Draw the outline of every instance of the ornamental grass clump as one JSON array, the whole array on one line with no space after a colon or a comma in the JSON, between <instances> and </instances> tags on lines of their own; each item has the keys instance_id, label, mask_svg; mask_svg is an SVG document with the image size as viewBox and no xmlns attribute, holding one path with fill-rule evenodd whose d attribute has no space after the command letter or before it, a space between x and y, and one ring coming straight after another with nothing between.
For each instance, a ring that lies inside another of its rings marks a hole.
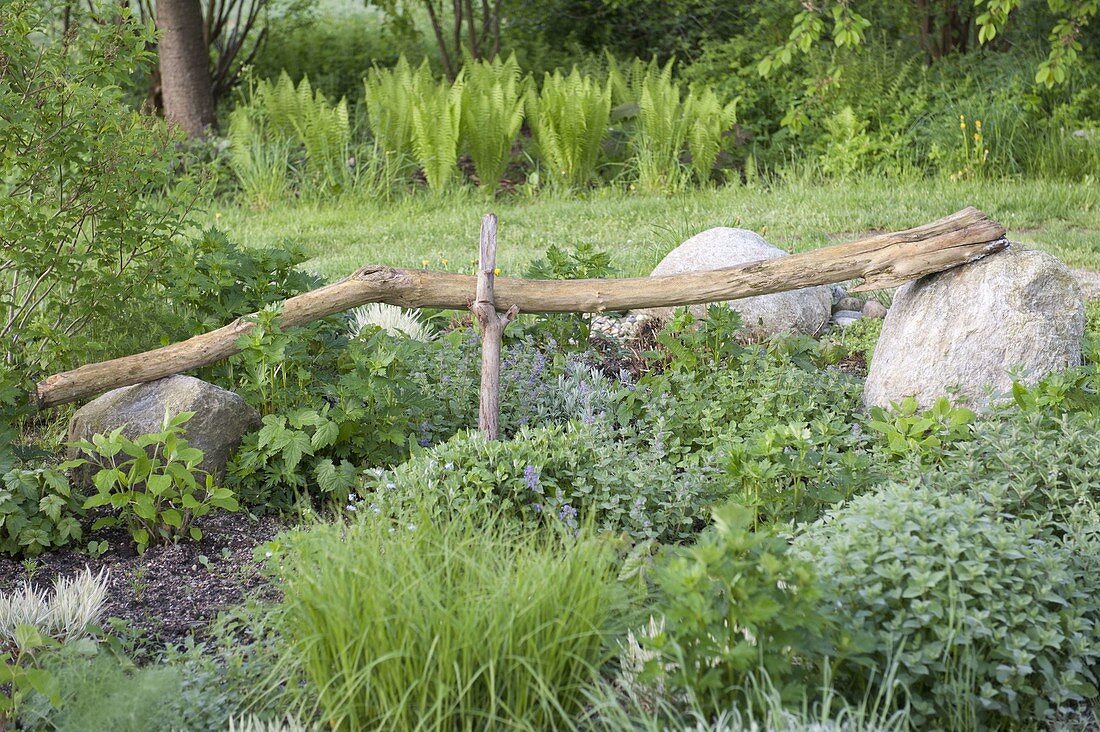
<instances>
[{"instance_id":1,"label":"ornamental grass clump","mask_svg":"<svg viewBox=\"0 0 1100 732\"><path fill-rule=\"evenodd\" d=\"M320 717L337 730L385 729L409 730L562 729L583 711L586 698L611 650L610 633L618 627L624 599L617 586L614 548L583 530L575 537L553 532L529 533L496 521L477 525L467 520L390 522L363 510L364 519L349 525L324 525L289 536L278 558L284 599L279 616L285 645L281 674L298 672L315 695Z\"/></svg>"},{"instance_id":2,"label":"ornamental grass clump","mask_svg":"<svg viewBox=\"0 0 1100 732\"><path fill-rule=\"evenodd\" d=\"M0 649L18 647L21 642L22 628L29 626L42 636L60 642L72 641L83 637L102 616L106 600L108 578L105 570L94 576L89 569L71 578L57 578L51 593L40 590L28 584L12 593L0 595Z\"/></svg>"},{"instance_id":3,"label":"ornamental grass clump","mask_svg":"<svg viewBox=\"0 0 1100 732\"><path fill-rule=\"evenodd\" d=\"M945 724L952 729L986 729L1010 722L1048 721L1061 708L1097 696L1097 671L1100 667L1100 580L1096 570L1100 549L1096 537L1083 533L1058 538L1036 522L1014 518L960 487L956 493L895 483L858 498L805 529L794 541L795 554L814 565L823 599L845 618L848 630L867 639L866 665L847 664L845 681L857 691L870 681L871 672L896 664L898 681L907 691L915 723Z\"/></svg>"}]
</instances>

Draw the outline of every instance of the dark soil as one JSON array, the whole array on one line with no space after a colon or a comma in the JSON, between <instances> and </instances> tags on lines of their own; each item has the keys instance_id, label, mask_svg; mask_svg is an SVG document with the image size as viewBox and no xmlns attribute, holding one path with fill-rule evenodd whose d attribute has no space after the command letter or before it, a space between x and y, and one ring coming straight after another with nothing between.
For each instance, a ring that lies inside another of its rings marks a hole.
<instances>
[{"instance_id":1,"label":"dark soil","mask_svg":"<svg viewBox=\"0 0 1100 732\"><path fill-rule=\"evenodd\" d=\"M121 618L140 635L140 642L155 645L179 643L190 634L200 638L218 613L253 596L274 599L277 594L253 559L253 548L273 538L285 526L272 517L256 518L243 513L232 514L218 513L205 517L201 527L204 533L202 542L150 547L143 555L138 555L124 532L101 532L94 538L109 541L109 550L98 557L73 549L64 549L24 561L0 557L0 594L20 588L27 579L34 585L49 589L56 578L76 574L89 567L94 573L106 568L109 578L105 618Z\"/></svg>"}]
</instances>

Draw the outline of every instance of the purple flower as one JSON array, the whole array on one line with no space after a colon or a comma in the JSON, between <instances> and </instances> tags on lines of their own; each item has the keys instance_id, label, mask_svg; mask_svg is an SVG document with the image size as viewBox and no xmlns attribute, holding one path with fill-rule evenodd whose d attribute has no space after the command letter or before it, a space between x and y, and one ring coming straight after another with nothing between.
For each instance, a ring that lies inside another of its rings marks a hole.
<instances>
[{"instance_id":1,"label":"purple flower","mask_svg":"<svg viewBox=\"0 0 1100 732\"><path fill-rule=\"evenodd\" d=\"M523 475L528 490L542 494L542 491L539 485L539 473L537 468L533 464L529 464L525 467Z\"/></svg>"},{"instance_id":2,"label":"purple flower","mask_svg":"<svg viewBox=\"0 0 1100 732\"><path fill-rule=\"evenodd\" d=\"M532 503L532 509L537 513L541 513L542 511L542 507L541 503Z\"/></svg>"},{"instance_id":3,"label":"purple flower","mask_svg":"<svg viewBox=\"0 0 1100 732\"><path fill-rule=\"evenodd\" d=\"M569 528L576 530L578 525L577 520L578 513L577 510L568 504L564 504L560 510L559 517Z\"/></svg>"}]
</instances>

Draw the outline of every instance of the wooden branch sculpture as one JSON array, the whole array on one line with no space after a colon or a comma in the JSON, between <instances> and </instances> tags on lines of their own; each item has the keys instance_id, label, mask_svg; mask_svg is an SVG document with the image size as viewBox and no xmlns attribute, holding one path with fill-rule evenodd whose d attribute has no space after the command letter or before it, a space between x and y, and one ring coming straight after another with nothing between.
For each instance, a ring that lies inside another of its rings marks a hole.
<instances>
[{"instance_id":1,"label":"wooden branch sculpture","mask_svg":"<svg viewBox=\"0 0 1100 732\"><path fill-rule=\"evenodd\" d=\"M508 278L492 280L492 304L497 311L517 309L528 313L621 311L639 308L678 306L729 300L863 278L856 291L890 287L975 260L1008 247L1004 228L976 209L967 208L943 219L900 232L875 235L860 240L784 257L716 270L646 278L545 281ZM279 325L284 328L297 326L368 303L381 302L405 306L465 310L478 292L478 277L371 265L340 281L284 301ZM236 340L253 326L251 316L238 319L222 328L147 352L84 366L48 377L37 385L34 401L40 410L85 398L118 387L151 381L206 365L237 353Z\"/></svg>"}]
</instances>

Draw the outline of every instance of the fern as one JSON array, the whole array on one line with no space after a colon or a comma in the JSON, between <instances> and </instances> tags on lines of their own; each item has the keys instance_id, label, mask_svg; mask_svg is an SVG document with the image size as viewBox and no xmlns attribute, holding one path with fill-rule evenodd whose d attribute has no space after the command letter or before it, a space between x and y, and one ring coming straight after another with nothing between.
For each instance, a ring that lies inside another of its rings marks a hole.
<instances>
[{"instance_id":1,"label":"fern","mask_svg":"<svg viewBox=\"0 0 1100 732\"><path fill-rule=\"evenodd\" d=\"M680 85L672 80L672 68L670 63L657 72L655 65L647 71L642 81L635 137L636 159L639 186L644 190L656 192L680 188L685 179L685 172L679 160L692 122L688 115L688 110L681 97Z\"/></svg>"},{"instance_id":2,"label":"fern","mask_svg":"<svg viewBox=\"0 0 1100 732\"><path fill-rule=\"evenodd\" d=\"M498 185L510 158L511 148L524 119L523 88L526 84L520 80L520 68L514 54L507 61L479 62L467 62L462 107L461 137L474 163L481 186L493 191Z\"/></svg>"},{"instance_id":3,"label":"fern","mask_svg":"<svg viewBox=\"0 0 1100 732\"><path fill-rule=\"evenodd\" d=\"M306 186L326 191L341 188L351 181L347 163L350 139L350 123L346 100L330 106L322 93L313 90L307 77L296 86L284 71L274 84L263 80L257 84L248 103L235 109L230 122L232 155L237 156L236 170L254 178L272 169L282 159L284 181L293 156L302 161L301 171ZM267 185L274 190L277 178L273 177Z\"/></svg>"},{"instance_id":4,"label":"fern","mask_svg":"<svg viewBox=\"0 0 1100 732\"><path fill-rule=\"evenodd\" d=\"M434 191L444 190L451 182L457 169L457 162L464 83L464 75L462 71L454 83L436 82L428 76L420 74L414 75L414 85L411 100L412 140L413 151L425 175L430 189Z\"/></svg>"},{"instance_id":5,"label":"fern","mask_svg":"<svg viewBox=\"0 0 1100 732\"><path fill-rule=\"evenodd\" d=\"M364 81L364 104L377 155L385 159L384 167L391 180L399 176L413 156L413 134L412 101L416 88L431 79L431 73L426 61L414 72L403 54L392 69L372 68Z\"/></svg>"},{"instance_id":6,"label":"fern","mask_svg":"<svg viewBox=\"0 0 1100 732\"><path fill-rule=\"evenodd\" d=\"M611 83L602 85L588 77L583 77L575 66L568 77L563 77L559 70L545 76L541 92L537 96L532 92L529 96L530 114L539 153L552 179L567 186L579 186L588 183L595 173L603 139L609 120L611 100Z\"/></svg>"},{"instance_id":7,"label":"fern","mask_svg":"<svg viewBox=\"0 0 1100 732\"><path fill-rule=\"evenodd\" d=\"M715 93L707 88L693 89L684 97L680 84L672 79L673 65L671 61L661 68L653 59L648 65L636 60L626 78L612 65L612 84L620 86L622 94L636 94L638 99L633 138L638 185L644 190L652 192L675 190L685 185L692 175L703 184L708 181L720 150L722 135L735 122L737 100L723 105ZM681 161L685 146L690 154L690 168Z\"/></svg>"},{"instance_id":8,"label":"fern","mask_svg":"<svg viewBox=\"0 0 1100 732\"><path fill-rule=\"evenodd\" d=\"M636 57L627 69L625 73L620 69L617 61L611 53L606 51L609 73L609 82L611 86L613 104L617 106L630 105L636 106L640 101L647 79L658 76L666 72L670 75L675 59L670 59L662 70L655 56L647 63Z\"/></svg>"},{"instance_id":9,"label":"fern","mask_svg":"<svg viewBox=\"0 0 1100 732\"><path fill-rule=\"evenodd\" d=\"M723 106L714 91L708 88L701 91L693 89L685 101L685 117L690 121L687 133L687 145L691 158L692 170L698 182L704 184L709 181L721 147L722 136L736 121L736 109L739 98Z\"/></svg>"}]
</instances>

